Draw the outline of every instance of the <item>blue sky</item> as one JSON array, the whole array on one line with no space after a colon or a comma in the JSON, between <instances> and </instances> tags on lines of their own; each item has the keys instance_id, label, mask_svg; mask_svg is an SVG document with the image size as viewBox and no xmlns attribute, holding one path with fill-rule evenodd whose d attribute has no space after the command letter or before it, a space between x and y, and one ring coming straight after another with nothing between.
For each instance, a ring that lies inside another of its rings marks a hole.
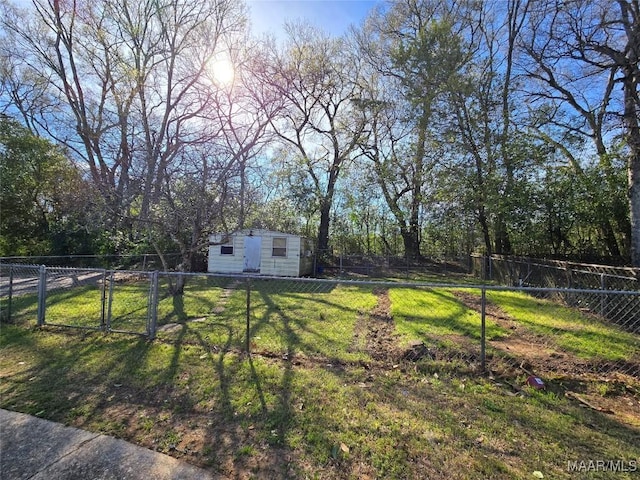
<instances>
[{"instance_id":1,"label":"blue sky","mask_svg":"<svg viewBox=\"0 0 640 480\"><path fill-rule=\"evenodd\" d=\"M258 36L264 33L272 33L278 36L282 36L283 31L282 27L286 20L293 21L300 19L305 19L332 35L340 35L347 31L349 25L360 23L375 5L383 3L383 0L244 0L249 9L253 32ZM15 4L22 7L31 6L31 0L10 0Z\"/></svg>"},{"instance_id":2,"label":"blue sky","mask_svg":"<svg viewBox=\"0 0 640 480\"><path fill-rule=\"evenodd\" d=\"M294 21L300 19L304 19L321 28L329 34L338 36L345 32L351 24L359 24L376 4L383 3L379 0L245 0L249 9L254 34L259 35L266 33L272 33L277 36L282 36L282 25L287 21Z\"/></svg>"}]
</instances>

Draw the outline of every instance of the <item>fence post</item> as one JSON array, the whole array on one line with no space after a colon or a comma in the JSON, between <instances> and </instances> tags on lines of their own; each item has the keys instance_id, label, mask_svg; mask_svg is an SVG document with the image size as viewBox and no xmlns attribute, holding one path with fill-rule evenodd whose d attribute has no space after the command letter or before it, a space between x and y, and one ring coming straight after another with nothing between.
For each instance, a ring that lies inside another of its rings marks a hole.
<instances>
[{"instance_id":1,"label":"fence post","mask_svg":"<svg viewBox=\"0 0 640 480\"><path fill-rule=\"evenodd\" d=\"M46 297L46 266L41 265L39 269L38 297L37 322L37 326L43 326L45 323Z\"/></svg>"},{"instance_id":2,"label":"fence post","mask_svg":"<svg viewBox=\"0 0 640 480\"><path fill-rule=\"evenodd\" d=\"M607 301L606 294L604 291L606 290L606 278L604 273L600 273L600 288L603 292L602 296L601 297L600 313L603 318L605 316L606 304L606 299Z\"/></svg>"},{"instance_id":3,"label":"fence post","mask_svg":"<svg viewBox=\"0 0 640 480\"><path fill-rule=\"evenodd\" d=\"M157 315L158 293L158 270L152 272L151 279L150 304L149 302L149 319L147 327L147 334L149 339L152 340L155 338L157 322Z\"/></svg>"},{"instance_id":4,"label":"fence post","mask_svg":"<svg viewBox=\"0 0 640 480\"><path fill-rule=\"evenodd\" d=\"M9 286L8 299L7 310L6 321L9 322L11 321L12 307L13 285L14 274L13 272L13 268L10 264L9 269Z\"/></svg>"},{"instance_id":5,"label":"fence post","mask_svg":"<svg viewBox=\"0 0 640 480\"><path fill-rule=\"evenodd\" d=\"M489 279L489 280L493 280L493 257L489 255L488 260Z\"/></svg>"},{"instance_id":6,"label":"fence post","mask_svg":"<svg viewBox=\"0 0 640 480\"><path fill-rule=\"evenodd\" d=\"M111 270L109 280L109 292L107 312L106 321L106 330L109 331L111 330L112 306L113 299L114 279L114 272Z\"/></svg>"},{"instance_id":7,"label":"fence post","mask_svg":"<svg viewBox=\"0 0 640 480\"><path fill-rule=\"evenodd\" d=\"M488 256L483 255L482 257L481 274L481 279L484 280L488 280L489 278L489 264L490 260Z\"/></svg>"},{"instance_id":8,"label":"fence post","mask_svg":"<svg viewBox=\"0 0 640 480\"><path fill-rule=\"evenodd\" d=\"M567 286L566 288L570 289L574 289L574 282L572 268L568 261L565 265L567 280ZM568 293L565 300L568 305L572 307L575 306L575 294L571 293Z\"/></svg>"},{"instance_id":9,"label":"fence post","mask_svg":"<svg viewBox=\"0 0 640 480\"><path fill-rule=\"evenodd\" d=\"M251 281L250 277L247 277L246 284L246 351L249 356L250 353L250 318L251 296Z\"/></svg>"},{"instance_id":10,"label":"fence post","mask_svg":"<svg viewBox=\"0 0 640 480\"><path fill-rule=\"evenodd\" d=\"M481 350L480 354L481 358L481 371L484 372L486 371L486 288L483 286L481 290Z\"/></svg>"},{"instance_id":11,"label":"fence post","mask_svg":"<svg viewBox=\"0 0 640 480\"><path fill-rule=\"evenodd\" d=\"M105 332L106 318L106 270L102 270L102 277L101 300L101 309L100 330Z\"/></svg>"},{"instance_id":12,"label":"fence post","mask_svg":"<svg viewBox=\"0 0 640 480\"><path fill-rule=\"evenodd\" d=\"M405 254L405 278L408 279L409 279L410 275L410 270L409 257L406 251Z\"/></svg>"}]
</instances>

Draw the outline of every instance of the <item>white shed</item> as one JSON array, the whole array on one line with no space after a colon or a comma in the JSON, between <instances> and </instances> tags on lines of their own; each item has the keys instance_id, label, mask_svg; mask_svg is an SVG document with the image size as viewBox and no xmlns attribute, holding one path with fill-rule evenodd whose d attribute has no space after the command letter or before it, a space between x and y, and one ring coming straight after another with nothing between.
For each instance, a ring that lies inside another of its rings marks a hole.
<instances>
[{"instance_id":1,"label":"white shed","mask_svg":"<svg viewBox=\"0 0 640 480\"><path fill-rule=\"evenodd\" d=\"M312 274L314 262L312 242L305 237L273 231L253 229L239 231L229 234L214 234L210 236L208 263L208 272L215 273L258 273L262 275L283 276L303 276Z\"/></svg>"}]
</instances>

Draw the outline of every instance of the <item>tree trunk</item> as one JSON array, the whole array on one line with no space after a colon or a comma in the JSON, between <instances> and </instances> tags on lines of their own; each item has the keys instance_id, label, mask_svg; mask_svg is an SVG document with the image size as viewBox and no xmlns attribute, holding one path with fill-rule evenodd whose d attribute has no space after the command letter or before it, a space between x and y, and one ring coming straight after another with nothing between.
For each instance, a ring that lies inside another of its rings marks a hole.
<instances>
[{"instance_id":1,"label":"tree trunk","mask_svg":"<svg viewBox=\"0 0 640 480\"><path fill-rule=\"evenodd\" d=\"M401 228L401 235L403 239L405 254L406 258L414 260L419 259L421 255L420 251L419 232L413 225L408 228L405 227Z\"/></svg>"},{"instance_id":2,"label":"tree trunk","mask_svg":"<svg viewBox=\"0 0 640 480\"><path fill-rule=\"evenodd\" d=\"M323 254L328 252L329 242L330 213L331 205L331 201L323 201L320 208L320 221L318 231L318 249L319 253Z\"/></svg>"},{"instance_id":3,"label":"tree trunk","mask_svg":"<svg viewBox=\"0 0 640 480\"><path fill-rule=\"evenodd\" d=\"M496 221L495 234L495 253L500 254L507 255L512 253L512 249L509 237L503 217L499 215Z\"/></svg>"},{"instance_id":4,"label":"tree trunk","mask_svg":"<svg viewBox=\"0 0 640 480\"><path fill-rule=\"evenodd\" d=\"M604 241L609 254L613 257L620 257L621 254L616 236L611 222L609 219L604 219L601 224L601 232L603 236Z\"/></svg>"},{"instance_id":5,"label":"tree trunk","mask_svg":"<svg viewBox=\"0 0 640 480\"><path fill-rule=\"evenodd\" d=\"M170 284L170 293L174 296L183 295L184 293L184 289L186 281L186 276L179 274L178 274L176 278L176 281L174 285ZM182 272L182 270L179 271Z\"/></svg>"},{"instance_id":6,"label":"tree trunk","mask_svg":"<svg viewBox=\"0 0 640 480\"><path fill-rule=\"evenodd\" d=\"M629 148L628 169L629 204L630 210L631 236L631 257L632 265L636 267L640 267L640 128L638 120L638 107L639 105L637 87L639 73L635 68L629 66L624 85L625 96L624 121L627 132L627 144Z\"/></svg>"},{"instance_id":7,"label":"tree trunk","mask_svg":"<svg viewBox=\"0 0 640 480\"><path fill-rule=\"evenodd\" d=\"M246 212L247 208L246 203L247 178L246 171L246 160L243 155L243 158L239 161L240 175L239 205L238 224L238 230L243 230L245 227Z\"/></svg>"},{"instance_id":8,"label":"tree trunk","mask_svg":"<svg viewBox=\"0 0 640 480\"><path fill-rule=\"evenodd\" d=\"M634 267L640 267L640 159L636 153L635 158L630 158L629 163L629 196L631 227L631 262Z\"/></svg>"},{"instance_id":9,"label":"tree trunk","mask_svg":"<svg viewBox=\"0 0 640 480\"><path fill-rule=\"evenodd\" d=\"M483 236L486 251L486 255L490 257L493 253L490 231L484 207L484 205L480 205L478 211L478 220L480 224Z\"/></svg>"}]
</instances>

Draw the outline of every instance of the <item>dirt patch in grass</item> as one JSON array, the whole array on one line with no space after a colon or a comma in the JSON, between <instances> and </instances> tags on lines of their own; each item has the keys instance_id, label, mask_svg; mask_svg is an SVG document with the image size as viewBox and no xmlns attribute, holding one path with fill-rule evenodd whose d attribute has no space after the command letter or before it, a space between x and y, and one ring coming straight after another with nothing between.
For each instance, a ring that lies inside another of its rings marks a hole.
<instances>
[{"instance_id":1,"label":"dirt patch in grass","mask_svg":"<svg viewBox=\"0 0 640 480\"><path fill-rule=\"evenodd\" d=\"M509 332L507 336L494 340L489 340L488 345L502 353L506 354L506 365L502 365L501 368L511 370L515 368L529 374L542 374L546 372L552 372L575 371L577 366L584 363L574 355L558 350L553 344L552 340L547 336L538 335L519 323L505 312L497 305L486 299L485 306L485 317L488 322L493 322ZM453 291L456 298L468 308L480 313L482 309L481 297L464 291Z\"/></svg>"},{"instance_id":2,"label":"dirt patch in grass","mask_svg":"<svg viewBox=\"0 0 640 480\"><path fill-rule=\"evenodd\" d=\"M251 478L258 471L267 478L280 478L287 472L288 464L286 455L274 454L274 448L257 438L251 425L244 427L233 422L224 422L216 415L209 415L203 412L178 413L150 407L141 409L134 404L122 403L106 407L101 414L115 424L124 423L123 431L115 431L110 433L134 442L149 449L165 453L174 457L204 468L212 468L233 478ZM82 422L73 422L76 427L83 427Z\"/></svg>"},{"instance_id":3,"label":"dirt patch in grass","mask_svg":"<svg viewBox=\"0 0 640 480\"><path fill-rule=\"evenodd\" d=\"M399 363L416 362L427 356L435 360L435 349L430 349L420 340L412 340L405 346L400 346L399 337L391 311L391 300L387 289L377 289L373 291L377 298L377 304L371 312L359 316L354 329L354 339L352 343L352 351L355 345L361 345L362 349L367 353L378 367L385 368L397 368Z\"/></svg>"},{"instance_id":4,"label":"dirt patch in grass","mask_svg":"<svg viewBox=\"0 0 640 480\"><path fill-rule=\"evenodd\" d=\"M195 405L190 399L187 386L163 385L136 387L131 385L111 383L95 398L90 408L78 408L76 413L51 419L91 431L96 431L121 438L152 450L164 453L197 466L219 472L235 479L268 478L297 478L297 473L293 471L291 451L281 446L278 429L265 432L265 417L257 413L252 419L244 412L235 410L231 404L221 405L212 399ZM284 366L289 362L267 358L262 360ZM82 392L76 397L84 398ZM236 361L243 361L240 355ZM295 467L300 469L300 461Z\"/></svg>"},{"instance_id":5,"label":"dirt patch in grass","mask_svg":"<svg viewBox=\"0 0 640 480\"><path fill-rule=\"evenodd\" d=\"M377 298L377 305L367 316L360 316L356 330L362 332L363 329L366 341L366 352L375 360L386 362L395 362L400 354L397 344L397 336L395 333L395 325L391 313L391 303L387 289L378 289L373 291Z\"/></svg>"},{"instance_id":6,"label":"dirt patch in grass","mask_svg":"<svg viewBox=\"0 0 640 480\"><path fill-rule=\"evenodd\" d=\"M553 373L560 374L587 374L602 370L613 369L606 366L613 362L600 362L596 365L591 361L579 357L558 347L550 336L535 333L526 326L519 323L516 319L511 317L498 306L487 299L485 305L486 320L495 323L510 333L506 336L493 340L488 340L488 345L510 357L510 363L526 373L533 374ZM482 308L480 297L464 291L454 291L456 298L467 307L480 313Z\"/></svg>"},{"instance_id":7,"label":"dirt patch in grass","mask_svg":"<svg viewBox=\"0 0 640 480\"><path fill-rule=\"evenodd\" d=\"M503 311L498 305L486 299L485 312L487 321L492 321L510 332L508 336L487 342L489 346L504 355L488 355L488 368L498 377L512 379L535 375L544 379L548 388L560 394L567 394L572 398L584 398L583 406L614 415L626 423L640 427L640 379L617 373L624 370L633 371L640 371L640 363L627 361L595 363L558 348L549 337L536 334ZM468 308L481 312L482 306L480 297L464 291L454 291L455 297ZM578 392L581 396L577 397L571 395Z\"/></svg>"}]
</instances>

